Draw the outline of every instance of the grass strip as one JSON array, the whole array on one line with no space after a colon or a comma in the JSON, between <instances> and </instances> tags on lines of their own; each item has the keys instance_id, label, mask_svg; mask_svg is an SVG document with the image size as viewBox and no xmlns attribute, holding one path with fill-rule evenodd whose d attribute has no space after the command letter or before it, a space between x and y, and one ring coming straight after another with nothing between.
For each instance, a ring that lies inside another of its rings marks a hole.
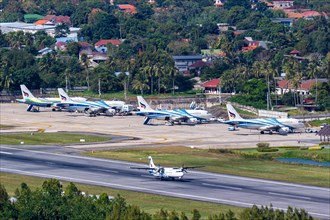
<instances>
[{"instance_id":1,"label":"grass strip","mask_svg":"<svg viewBox=\"0 0 330 220\"><path fill-rule=\"evenodd\" d=\"M151 214L153 214L163 208L170 211L174 210L178 212L185 212L188 217L191 218L191 211L196 208L201 214L203 219L207 219L209 215L213 214L226 213L230 208L238 217L238 213L242 211L244 208L226 205L203 202L164 196L150 194L130 191L126 190L121 190L104 187L81 184L75 183L78 189L89 194L98 195L103 193L107 193L108 195L115 196L119 194L126 199L129 204L133 204L138 206L145 211ZM47 179L44 178L34 177L0 172L0 183L4 185L9 195L13 197L16 188L19 188L21 183L23 182L27 183L31 190L34 190L41 187L43 182ZM62 180L63 188L69 183Z\"/></svg>"},{"instance_id":2,"label":"grass strip","mask_svg":"<svg viewBox=\"0 0 330 220\"><path fill-rule=\"evenodd\" d=\"M83 139L84 143L99 142L108 141L112 139L110 137L98 136L79 134L57 133L42 133L34 132L32 133L28 133L6 134L1 134L0 137L0 143L3 144L11 144L16 145L21 144L21 142L28 145L51 144L74 144L81 143L81 139Z\"/></svg>"},{"instance_id":3,"label":"grass strip","mask_svg":"<svg viewBox=\"0 0 330 220\"><path fill-rule=\"evenodd\" d=\"M153 156L154 162L163 166L172 166L177 167L183 164L187 166L195 166L204 165L205 167L198 169L211 172L235 175L258 178L282 181L295 183L312 185L330 188L330 176L328 175L330 171L330 167L321 167L306 165L282 163L271 159L271 156L263 156L265 159L241 153L241 151L236 152L234 151L220 151L216 152L208 150L202 149L182 147L176 147L143 148L135 149L127 149L108 151L98 151L82 153L84 155L136 162L144 163L147 164L147 158L149 155ZM275 152L265 153L261 153L257 152L258 154L269 155Z\"/></svg>"}]
</instances>

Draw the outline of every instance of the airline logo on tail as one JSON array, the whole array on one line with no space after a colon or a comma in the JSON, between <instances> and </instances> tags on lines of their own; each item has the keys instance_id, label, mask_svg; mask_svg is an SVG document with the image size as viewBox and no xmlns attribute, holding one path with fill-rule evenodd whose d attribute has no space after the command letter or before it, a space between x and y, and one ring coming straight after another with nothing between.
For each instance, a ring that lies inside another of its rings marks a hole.
<instances>
[{"instance_id":1,"label":"airline logo on tail","mask_svg":"<svg viewBox=\"0 0 330 220\"><path fill-rule=\"evenodd\" d=\"M146 105L140 102L139 105L140 103L140 108L146 109Z\"/></svg>"},{"instance_id":2,"label":"airline logo on tail","mask_svg":"<svg viewBox=\"0 0 330 220\"><path fill-rule=\"evenodd\" d=\"M230 118L234 118L232 119L236 118L236 115L233 113L229 111L228 110Z\"/></svg>"},{"instance_id":3,"label":"airline logo on tail","mask_svg":"<svg viewBox=\"0 0 330 220\"><path fill-rule=\"evenodd\" d=\"M23 91L24 98L25 97L29 97L29 94L27 92Z\"/></svg>"},{"instance_id":4,"label":"airline logo on tail","mask_svg":"<svg viewBox=\"0 0 330 220\"><path fill-rule=\"evenodd\" d=\"M62 101L66 101L67 100L65 96L61 95L60 96Z\"/></svg>"}]
</instances>

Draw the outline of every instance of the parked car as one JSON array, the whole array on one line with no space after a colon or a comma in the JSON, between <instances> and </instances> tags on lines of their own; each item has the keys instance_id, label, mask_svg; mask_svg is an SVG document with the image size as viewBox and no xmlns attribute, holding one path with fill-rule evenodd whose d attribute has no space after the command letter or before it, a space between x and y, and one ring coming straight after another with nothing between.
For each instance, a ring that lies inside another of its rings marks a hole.
<instances>
[{"instance_id":1,"label":"parked car","mask_svg":"<svg viewBox=\"0 0 330 220\"><path fill-rule=\"evenodd\" d=\"M308 133L317 133L318 131L318 129L316 128L309 127L305 129L305 132Z\"/></svg>"}]
</instances>

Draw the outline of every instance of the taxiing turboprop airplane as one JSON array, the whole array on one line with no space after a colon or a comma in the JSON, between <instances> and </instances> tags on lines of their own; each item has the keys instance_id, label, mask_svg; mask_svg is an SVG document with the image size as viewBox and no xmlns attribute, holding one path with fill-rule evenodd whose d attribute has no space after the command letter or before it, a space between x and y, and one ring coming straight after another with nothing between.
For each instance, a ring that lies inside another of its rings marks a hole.
<instances>
[{"instance_id":1,"label":"taxiing turboprop airplane","mask_svg":"<svg viewBox=\"0 0 330 220\"><path fill-rule=\"evenodd\" d=\"M168 179L175 180L176 178L178 179L182 179L182 178L187 172L188 169L191 169L205 167L203 166L193 166L187 167L183 166L178 168L173 168L167 167L155 166L155 165L151 156L148 156L149 163L149 167L129 167L132 169L138 169L147 170L149 173L150 174L161 179L161 180Z\"/></svg>"},{"instance_id":2,"label":"taxiing turboprop airplane","mask_svg":"<svg viewBox=\"0 0 330 220\"><path fill-rule=\"evenodd\" d=\"M280 119L272 118L267 118L247 119L243 119L237 112L233 107L231 104L226 104L229 119L228 121L224 121L224 123L231 125L235 127L239 127L247 129L255 130L259 130L262 135L266 131L268 131L271 135L273 131L278 132L279 132L279 134L285 135L290 132L292 132L296 129L301 129L305 127L305 126L302 122L297 119L291 118Z\"/></svg>"},{"instance_id":3,"label":"taxiing turboprop airplane","mask_svg":"<svg viewBox=\"0 0 330 220\"><path fill-rule=\"evenodd\" d=\"M64 108L62 109L67 109L70 111L79 111L84 112L90 116L95 116L102 113L108 116L113 116L115 113L115 109L113 109L109 106L103 101L80 101L82 102L73 101L62 88L58 88L58 90L61 101L62 102L53 104L57 107Z\"/></svg>"},{"instance_id":4,"label":"taxiing turboprop airplane","mask_svg":"<svg viewBox=\"0 0 330 220\"><path fill-rule=\"evenodd\" d=\"M143 98L142 96L137 96L138 101L139 111L135 113L136 115L145 116L144 125L145 123L145 125L149 123L151 119L164 120L166 121L166 125L174 125L174 121L179 123L184 122L190 124L195 124L199 122L205 121L209 121L212 116L212 115L205 110L199 110L191 109L183 110L185 109L171 110L155 110L151 108L148 104Z\"/></svg>"},{"instance_id":5,"label":"taxiing turboprop airplane","mask_svg":"<svg viewBox=\"0 0 330 220\"><path fill-rule=\"evenodd\" d=\"M46 107L51 108L54 103L54 101L44 100L46 99L40 98L36 98L28 89L24 84L20 85L20 86L23 98L24 99L16 99L17 101L21 103L27 104L29 105L27 109L27 111L39 111L38 107ZM36 107L38 108L35 108Z\"/></svg>"}]
</instances>

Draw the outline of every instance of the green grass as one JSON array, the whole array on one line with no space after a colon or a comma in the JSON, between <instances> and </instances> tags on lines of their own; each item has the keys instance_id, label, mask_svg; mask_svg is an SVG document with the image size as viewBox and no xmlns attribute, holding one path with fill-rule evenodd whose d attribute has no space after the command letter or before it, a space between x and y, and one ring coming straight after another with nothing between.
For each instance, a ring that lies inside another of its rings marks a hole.
<instances>
[{"instance_id":1,"label":"green grass","mask_svg":"<svg viewBox=\"0 0 330 220\"><path fill-rule=\"evenodd\" d=\"M86 135L80 134L58 133L43 133L33 132L32 133L28 133L6 134L0 134L0 143L3 144L12 144L16 145L22 143L20 142L24 142L24 144L32 145L47 144L73 144L80 143L80 139L85 139L85 143L98 142L107 141L112 139L110 137L98 136Z\"/></svg>"},{"instance_id":2,"label":"green grass","mask_svg":"<svg viewBox=\"0 0 330 220\"><path fill-rule=\"evenodd\" d=\"M108 195L115 196L119 194L126 199L129 204L133 204L138 206L148 213L153 214L163 208L170 211L175 210L178 212L185 212L188 217L191 218L191 211L194 209L198 209L202 215L202 219L207 219L208 215L215 214L224 213L231 209L236 215L243 210L243 208L232 206L189 200L165 196L162 196L144 193L135 192L124 190L120 190L104 187L94 186L83 184L75 184L79 190L90 194L99 195L102 193L107 193ZM19 188L21 183L23 182L27 183L31 190L34 190L41 187L43 182L47 179L22 175L13 174L5 173L0 172L0 183L4 185L6 189L10 196L13 196L16 188ZM62 181L64 189L69 182Z\"/></svg>"},{"instance_id":3,"label":"green grass","mask_svg":"<svg viewBox=\"0 0 330 220\"><path fill-rule=\"evenodd\" d=\"M330 118L322 120L314 120L307 123L314 127L317 126L317 127L324 123L329 124L330 126Z\"/></svg>"},{"instance_id":4,"label":"green grass","mask_svg":"<svg viewBox=\"0 0 330 220\"><path fill-rule=\"evenodd\" d=\"M330 167L319 167L307 165L303 165L282 163L268 158L268 159L255 158L254 156L245 155L240 153L229 153L232 151L223 151L224 153L215 152L203 149L194 149L183 147L161 147L159 148L150 148L130 149L111 151L100 151L83 153L84 155L109 158L143 163L147 163L147 156L149 155L153 156L155 163L164 166L180 166L183 164L187 166L206 165L201 170L212 172L251 177L298 183L326 187L330 187L330 176L326 174L330 172ZM317 153L314 151L310 153Z\"/></svg>"},{"instance_id":5,"label":"green grass","mask_svg":"<svg viewBox=\"0 0 330 220\"><path fill-rule=\"evenodd\" d=\"M261 157L265 155L270 157L273 158L299 158L317 161L322 162L330 162L330 149L326 148L321 150L308 150L307 148L293 147L277 147L278 151L274 152L270 152L262 153L264 152L259 152L255 149L242 149L237 152L245 154L248 156L251 155L251 156L255 155L257 157Z\"/></svg>"}]
</instances>

